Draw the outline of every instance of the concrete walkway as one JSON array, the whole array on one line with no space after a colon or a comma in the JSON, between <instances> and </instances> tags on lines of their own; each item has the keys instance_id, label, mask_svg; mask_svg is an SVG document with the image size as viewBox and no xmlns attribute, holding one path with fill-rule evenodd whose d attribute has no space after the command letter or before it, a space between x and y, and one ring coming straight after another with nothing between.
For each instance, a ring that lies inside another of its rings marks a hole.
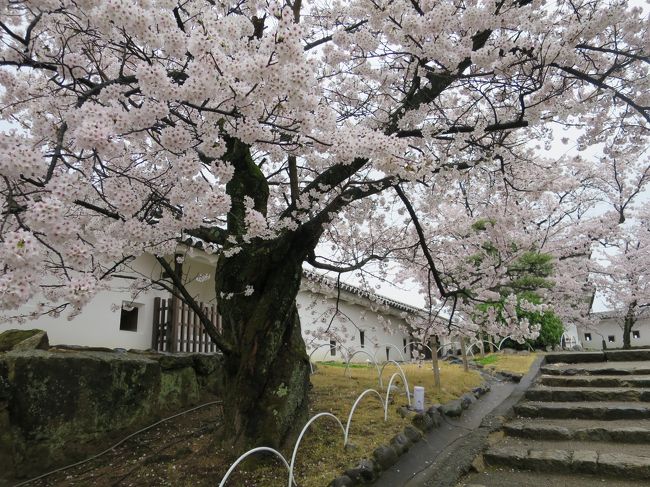
<instances>
[{"instance_id":1,"label":"concrete walkway","mask_svg":"<svg viewBox=\"0 0 650 487\"><path fill-rule=\"evenodd\" d=\"M443 417L443 425L429 433L405 455L389 470L384 473L374 485L378 487L449 487L455 486L460 475L468 471L472 461L479 453L490 432L494 431L502 426L500 416L506 413L516 403L520 400L538 372L542 358L540 357L531 368L530 372L517 384L492 380L490 391L466 410L460 418Z\"/></svg>"}]
</instances>

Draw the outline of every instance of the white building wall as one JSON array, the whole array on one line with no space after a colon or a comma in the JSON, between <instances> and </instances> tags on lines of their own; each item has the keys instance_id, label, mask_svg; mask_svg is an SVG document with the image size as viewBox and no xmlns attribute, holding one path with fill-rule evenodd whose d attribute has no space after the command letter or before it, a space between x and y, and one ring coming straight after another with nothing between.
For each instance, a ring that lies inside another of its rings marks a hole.
<instances>
[{"instance_id":1,"label":"white building wall","mask_svg":"<svg viewBox=\"0 0 650 487\"><path fill-rule=\"evenodd\" d=\"M161 288L150 290L133 298L129 289L131 280L114 278L111 283L113 289L99 293L72 321L68 319L69 310L56 317L45 315L35 320L23 323L7 322L0 323L0 332L15 328L29 329L38 328L47 331L50 344L133 349L150 349L152 342L154 299L158 297L165 299L170 297L169 293ZM334 323L336 344L334 356L330 354L329 340L322 338L314 339L313 333L319 328L326 328L331 316L328 312L336 306L336 298L313 292L303 286L298 295L297 302L308 352L312 351L315 344L328 344L314 353L313 360L344 360L347 355L341 352L364 351L354 356L353 361L364 362L372 356L380 363L386 360L386 348L389 348L388 357L393 360L402 360L401 351L405 359L409 358L404 351L404 344L410 341L405 322L399 311L390 308L381 313L370 311L370 300L345 291L340 292L343 298L339 303L340 312ZM216 257L196 251L192 257L186 257L183 263L183 273L187 289L196 299L209 305L215 303L214 280ZM155 279L161 278L162 269L153 255L142 255L130 265L137 274ZM120 330L120 310L123 303L138 308L137 331ZM35 304L27 303L14 314L28 314L35 309ZM364 330L364 347L360 342L360 330ZM206 280L196 278L206 274L211 276Z\"/></svg>"},{"instance_id":2,"label":"white building wall","mask_svg":"<svg viewBox=\"0 0 650 487\"><path fill-rule=\"evenodd\" d=\"M76 345L98 347L135 349L149 349L152 344L152 336L154 301L155 297L170 298L169 292L161 288L154 289L133 298L129 289L131 280L115 278L111 282L112 290L98 293L92 301L85 306L80 314L69 320L70 310L65 310L57 317L44 315L34 320L29 320L22 324L11 321L0 323L0 332L15 328L25 329L38 328L46 331L51 345ZM213 275L214 267L207 260L195 259L188 260L184 266L184 273L188 290L192 295L207 303L214 301L214 282L213 277L204 282L196 282L196 276L205 273ZM137 258L130 266L138 274L156 279L160 278L162 269L153 255L144 255ZM120 309L123 303L138 307L137 331L120 331ZM37 298L15 311L15 315L28 314L34 310Z\"/></svg>"},{"instance_id":3,"label":"white building wall","mask_svg":"<svg viewBox=\"0 0 650 487\"><path fill-rule=\"evenodd\" d=\"M57 317L45 315L21 324L12 321L0 323L0 332L17 328L29 329L36 328L47 331L50 344L55 345L63 344L113 348L130 348L145 349L151 347L153 314L153 301L156 296L168 296L165 291L153 291L137 296L133 301L128 287L131 280L114 278L111 284L113 288L109 291L99 292L95 297L81 312L72 319L68 319L71 310L66 309ZM114 307L121 307L123 302L130 303L138 307L137 331L120 331L120 310ZM160 275L159 265L152 256L143 256L132 263L134 268L146 275ZM35 303L39 301L37 297L17 310L14 314L28 314L36 309Z\"/></svg>"},{"instance_id":4,"label":"white building wall","mask_svg":"<svg viewBox=\"0 0 650 487\"><path fill-rule=\"evenodd\" d=\"M410 358L403 352L405 343L409 342L409 334L405 331L406 323L404 319L392 313L382 314L372 311L367 307L345 300L351 298L348 293L342 293L343 297L338 304L339 311L330 329L331 337L319 336L329 325L331 318L331 312L336 306L336 298L302 289L296 298L308 352L313 352L312 361L332 360L342 361L347 359L347 354L353 355L352 362L366 362L371 356L379 363L385 361L387 356L386 349L389 348L388 357L392 360L400 360ZM364 331L364 343L362 347L360 338L360 331ZM331 350L329 344L330 339L336 342L335 348Z\"/></svg>"},{"instance_id":5,"label":"white building wall","mask_svg":"<svg viewBox=\"0 0 650 487\"><path fill-rule=\"evenodd\" d=\"M605 340L608 349L623 348L623 317L620 318L611 318L601 319L598 323L587 328L583 327L579 327L579 337L582 343L583 348L591 350L602 350L602 341ZM632 329L632 333L630 338L631 346L636 347L650 346L650 318L639 319ZM634 338L634 332L639 332L639 338ZM610 340L613 336L613 341ZM588 339L590 335L591 339Z\"/></svg>"}]
</instances>

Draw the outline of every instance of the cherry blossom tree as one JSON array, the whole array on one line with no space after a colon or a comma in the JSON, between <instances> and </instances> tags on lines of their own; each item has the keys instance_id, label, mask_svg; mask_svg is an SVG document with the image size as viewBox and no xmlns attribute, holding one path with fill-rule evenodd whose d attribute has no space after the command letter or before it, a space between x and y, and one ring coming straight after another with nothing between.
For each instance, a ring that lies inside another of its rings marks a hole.
<instances>
[{"instance_id":1,"label":"cherry blossom tree","mask_svg":"<svg viewBox=\"0 0 650 487\"><path fill-rule=\"evenodd\" d=\"M642 313L650 304L650 240L647 235L650 231L647 225L635 225L633 229L629 229L618 233L614 251L608 253L606 261L596 268L594 282L607 305L617 316L622 318L621 327L623 331L623 347L627 349L631 348L631 331Z\"/></svg>"},{"instance_id":2,"label":"cherry blossom tree","mask_svg":"<svg viewBox=\"0 0 650 487\"><path fill-rule=\"evenodd\" d=\"M142 252L154 253L167 273L169 288L189 303L224 356L227 435L237 447L282 444L306 415L309 368L295 302L304 263L335 272L355 271L372 262L421 252L429 271L424 274L442 300L473 299L465 278L446 277L428 247L434 220L452 224L458 213L444 213L445 187L474 181L463 189L470 198L486 196L486 181L498 178L508 187L501 202L514 212L521 211L505 195L528 190L519 184L540 175L540 188L547 180L535 157L553 146L553 127L583 125L585 145L596 144L615 127L625 132L628 144L639 143L648 132L647 20L642 10L622 0L537 2L529 0L406 1L222 2L211 0L106 0L10 0L3 3L0 24L0 118L9 124L0 137L0 192L2 196L0 292L4 309L14 308L42 293L51 305L80 308ZM224 330L218 332L173 271L171 259L180 237L199 239L205 251L220 252L213 278ZM562 160L563 171L550 173L569 178L575 161ZM151 285L140 278L133 286Z\"/></svg>"},{"instance_id":3,"label":"cherry blossom tree","mask_svg":"<svg viewBox=\"0 0 650 487\"><path fill-rule=\"evenodd\" d=\"M587 215L597 202L592 180L592 169L576 161L566 165L539 156L529 168L527 178L517 177L508 170L495 170L498 175L482 182L468 173L454 183L444 183L444 195L431 215L423 206L417 213L421 231L426 234L426 251L415 259L405 276L419 275L423 294L428 295L430 304L437 304L439 295L431 292L432 274L428 259L432 260L447 288L464 289L464 294L454 295L450 307L471 318L479 327L455 324L451 320L446 326L424 327L422 333L435 333L444 336L465 335L472 339L485 333L497 340L509 336L520 343L535 337L539 327L527 325L521 318L525 316L545 316L552 310L568 322L583 321L589 311L584 300L588 276L589 249L594 236L600 232ZM434 204L422 197L425 207Z\"/></svg>"},{"instance_id":4,"label":"cherry blossom tree","mask_svg":"<svg viewBox=\"0 0 650 487\"><path fill-rule=\"evenodd\" d=\"M608 231L600 240L599 252L591 265L593 284L604 301L614 315L621 318L621 327L623 331L623 347L627 349L631 347L630 335L635 324L644 310L650 306L650 225L650 206L647 192L650 187L650 159L647 145L630 143L626 149L625 140L621 140L627 134L616 131L607 142L601 162L602 171L596 181L601 200L608 210L602 219Z\"/></svg>"}]
</instances>

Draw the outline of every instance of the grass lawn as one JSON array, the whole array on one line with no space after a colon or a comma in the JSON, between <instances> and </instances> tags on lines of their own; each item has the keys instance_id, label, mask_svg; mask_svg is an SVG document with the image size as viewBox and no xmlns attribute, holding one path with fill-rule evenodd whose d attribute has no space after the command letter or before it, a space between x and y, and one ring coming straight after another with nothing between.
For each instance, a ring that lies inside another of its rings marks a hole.
<instances>
[{"instance_id":1,"label":"grass lawn","mask_svg":"<svg viewBox=\"0 0 650 487\"><path fill-rule=\"evenodd\" d=\"M354 447L346 450L342 449L343 437L340 427L334 420L327 418L315 422L303 439L303 444L298 453L296 480L300 487L321 487L326 485L337 475L364 457L370 457L375 447L386 443L411 422L400 417L396 410L398 406L408 404L401 381L395 379L398 389L391 394L391 403L389 407L388 420L384 421L383 409L376 395L367 395L355 410L350 429L350 442ZM329 412L335 414L345 426L351 408L356 398L365 389L377 389L384 397L386 392L379 389L377 369L373 366L355 366L348 370L349 376L344 374L346 368L336 363L318 363L316 372L312 377L312 384L310 412L312 416L320 412ZM441 388L438 392L435 387L431 361L420 367L416 365L402 365L411 391L415 385L425 387L425 403L430 404L450 401L482 383L480 375L472 371L465 373L461 366L440 362ZM232 485L261 485L277 486L286 485L286 476L279 467L259 466L252 473L258 484L248 475L243 475L237 480L233 480ZM387 365L382 374L385 388L393 372L398 372L396 365ZM292 452L284 452L289 460ZM243 469L255 467L244 464ZM275 477L279 481L271 481Z\"/></svg>"},{"instance_id":2,"label":"grass lawn","mask_svg":"<svg viewBox=\"0 0 650 487\"><path fill-rule=\"evenodd\" d=\"M475 358L476 363L484 365L485 368L492 369L496 371L503 371L515 373L526 374L537 357L537 353L530 353L525 355L513 354L494 353L492 354L486 354L485 358Z\"/></svg>"}]
</instances>

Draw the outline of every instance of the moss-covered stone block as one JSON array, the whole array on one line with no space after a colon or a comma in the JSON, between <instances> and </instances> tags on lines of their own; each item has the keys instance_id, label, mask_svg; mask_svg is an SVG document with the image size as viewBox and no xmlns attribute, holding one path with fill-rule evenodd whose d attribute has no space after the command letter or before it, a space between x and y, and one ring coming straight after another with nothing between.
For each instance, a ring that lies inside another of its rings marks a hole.
<instances>
[{"instance_id":1,"label":"moss-covered stone block","mask_svg":"<svg viewBox=\"0 0 650 487\"><path fill-rule=\"evenodd\" d=\"M16 448L18 471L28 471L57 463L80 454L80 444L97 438L108 432L124 429L147 421L151 414L151 409L157 407L160 378L160 369L154 361L124 360L117 354L94 354L76 352L58 353L33 351L15 355L14 351L5 355L5 361L8 365L13 394L9 409L12 427L20 431L24 442Z\"/></svg>"},{"instance_id":2,"label":"moss-covered stone block","mask_svg":"<svg viewBox=\"0 0 650 487\"><path fill-rule=\"evenodd\" d=\"M18 330L14 329L0 333L0 353L19 349L23 350L38 349L45 349L49 348L49 343L47 333L42 330L35 329L29 330Z\"/></svg>"},{"instance_id":3,"label":"moss-covered stone block","mask_svg":"<svg viewBox=\"0 0 650 487\"><path fill-rule=\"evenodd\" d=\"M194 360L192 356L183 354L184 355L163 355L159 357L158 361L162 370L172 370L185 368L194 366Z\"/></svg>"},{"instance_id":4,"label":"moss-covered stone block","mask_svg":"<svg viewBox=\"0 0 650 487\"><path fill-rule=\"evenodd\" d=\"M193 368L189 367L180 369L166 370L161 373L159 400L161 405L173 405L181 403L193 403L198 401L200 397L199 389L196 374Z\"/></svg>"},{"instance_id":5,"label":"moss-covered stone block","mask_svg":"<svg viewBox=\"0 0 650 487\"><path fill-rule=\"evenodd\" d=\"M221 365L221 356L214 354L208 355L198 354L193 356L194 365L193 365L197 375L205 376L214 373Z\"/></svg>"},{"instance_id":6,"label":"moss-covered stone block","mask_svg":"<svg viewBox=\"0 0 650 487\"><path fill-rule=\"evenodd\" d=\"M0 358L0 402L4 401L8 401L11 397L12 393L12 388L11 384L9 380L9 373L7 364Z\"/></svg>"},{"instance_id":7,"label":"moss-covered stone block","mask_svg":"<svg viewBox=\"0 0 650 487\"><path fill-rule=\"evenodd\" d=\"M160 362L161 355L119 353L81 349L11 351L0 354L0 486L7 479L34 474L89 456L106 445L96 440L126 433L152 423L164 415L199 402L203 393L213 397L214 391L204 387L221 382L221 362L215 358L197 360L191 355L176 356L164 355L164 368ZM203 366L199 375L195 369L197 363Z\"/></svg>"},{"instance_id":8,"label":"moss-covered stone block","mask_svg":"<svg viewBox=\"0 0 650 487\"><path fill-rule=\"evenodd\" d=\"M0 485L2 485L2 480L3 476L10 478L15 475L14 461L15 455L14 447L16 443L12 430L9 415L8 402L0 400L0 473Z\"/></svg>"}]
</instances>

